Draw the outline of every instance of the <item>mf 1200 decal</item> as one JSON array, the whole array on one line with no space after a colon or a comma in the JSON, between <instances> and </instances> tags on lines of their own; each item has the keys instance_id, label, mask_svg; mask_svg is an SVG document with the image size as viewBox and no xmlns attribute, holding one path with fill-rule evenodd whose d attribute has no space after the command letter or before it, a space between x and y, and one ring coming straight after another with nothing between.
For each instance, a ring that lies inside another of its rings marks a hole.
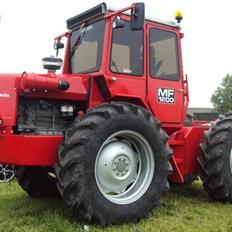
<instances>
[{"instance_id":1,"label":"mf 1200 decal","mask_svg":"<svg viewBox=\"0 0 232 232\"><path fill-rule=\"evenodd\" d=\"M158 99L158 103L165 104L174 104L175 102L175 91L174 89L162 88L158 88L157 97Z\"/></svg>"}]
</instances>

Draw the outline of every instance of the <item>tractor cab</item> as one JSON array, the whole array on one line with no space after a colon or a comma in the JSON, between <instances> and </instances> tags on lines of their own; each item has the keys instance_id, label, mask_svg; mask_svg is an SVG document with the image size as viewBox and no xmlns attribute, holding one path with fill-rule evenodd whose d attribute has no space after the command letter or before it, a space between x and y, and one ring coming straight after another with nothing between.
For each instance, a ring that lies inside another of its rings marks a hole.
<instances>
[{"instance_id":1,"label":"tractor cab","mask_svg":"<svg viewBox=\"0 0 232 232\"><path fill-rule=\"evenodd\" d=\"M103 92L104 98L114 98L114 100L124 100L128 95L137 97L132 101L151 109L158 119L169 128L171 124L173 128L170 133L182 127L186 113L188 102L188 97L187 80L183 78L183 73L181 57L181 46L180 41L183 35L180 31L179 23L163 21L155 19L148 19L144 20L144 3L138 3L118 11L107 10L105 3L99 5L81 14L67 20L67 27L70 31L64 35L68 37L63 68L63 72L68 74L77 75L83 74L92 76L97 75L103 76L107 83L98 83ZM55 46L58 52L60 45L62 36L55 38ZM181 21L182 17L179 12L176 17L177 21Z\"/></svg>"},{"instance_id":2,"label":"tractor cab","mask_svg":"<svg viewBox=\"0 0 232 232\"><path fill-rule=\"evenodd\" d=\"M132 65L136 70L137 56L142 60L143 50L143 38L142 33L144 26L144 3L136 3L131 6L118 11L107 10L106 4L103 3L81 14L67 20L67 27L70 31L55 38L55 42L54 47L58 56L59 49L64 48L64 44L61 41L62 37L68 37L65 59L66 61L63 66L63 72L73 74L83 74L101 71L105 68L105 63L103 62L104 56L111 48L109 41L111 38L110 34L112 33L117 35L112 35L114 44L112 45L112 49L117 51L113 51L112 58L110 62L110 70L117 72L128 73L132 74L128 62L128 55L123 59L124 54L120 54L126 45L131 47L131 56L135 57ZM138 37L137 34L140 34L139 43L133 42L133 36ZM131 10L130 16L124 14L121 19L122 12ZM122 66L123 61L126 61L124 69ZM132 54L135 49L138 54ZM117 44L123 44L120 48ZM136 33L136 31L141 31L140 33ZM116 62L113 58L117 58ZM141 70L138 74L142 74ZM119 33L114 33L115 30ZM130 34L133 30L134 33Z\"/></svg>"}]
</instances>

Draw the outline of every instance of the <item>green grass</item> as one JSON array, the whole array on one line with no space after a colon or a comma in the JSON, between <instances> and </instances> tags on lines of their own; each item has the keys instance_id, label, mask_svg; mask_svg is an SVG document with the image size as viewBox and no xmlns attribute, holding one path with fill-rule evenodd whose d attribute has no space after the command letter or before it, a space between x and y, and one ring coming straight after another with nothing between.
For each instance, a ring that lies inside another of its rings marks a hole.
<instances>
[{"instance_id":1,"label":"green grass","mask_svg":"<svg viewBox=\"0 0 232 232\"><path fill-rule=\"evenodd\" d=\"M202 188L200 182L196 182L189 186L173 187L171 191L164 197L164 202L163 207L153 210L152 215L147 219L142 220L137 224L128 224L121 226L111 226L103 228L91 225L89 227L89 231L106 231L110 232L119 231L123 232L128 231L132 232L155 231L160 231L164 232L173 231L181 232L196 231L202 232L219 231L232 231L232 205L219 203L211 200ZM71 232L84 231L84 225L75 220L71 213L64 207L61 200L49 199L38 200L32 199L24 192L20 188L15 181L8 184L0 184L0 232Z\"/></svg>"}]
</instances>

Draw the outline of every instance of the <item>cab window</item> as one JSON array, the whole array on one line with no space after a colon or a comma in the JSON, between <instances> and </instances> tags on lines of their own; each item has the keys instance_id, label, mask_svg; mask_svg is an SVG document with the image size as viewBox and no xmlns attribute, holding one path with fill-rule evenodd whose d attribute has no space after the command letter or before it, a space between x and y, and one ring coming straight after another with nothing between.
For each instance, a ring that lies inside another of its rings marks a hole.
<instances>
[{"instance_id":1,"label":"cab window","mask_svg":"<svg viewBox=\"0 0 232 232\"><path fill-rule=\"evenodd\" d=\"M132 31L130 28L130 23L127 21L125 21L125 26L122 28L113 28L112 41L111 55L110 68L112 72L116 73L120 73L130 75L134 75L139 76L143 75L143 32L142 30L136 31Z\"/></svg>"},{"instance_id":2,"label":"cab window","mask_svg":"<svg viewBox=\"0 0 232 232\"><path fill-rule=\"evenodd\" d=\"M175 33L158 29L152 28L150 31L150 45L149 49L150 65L150 75L153 77L161 79L172 80L174 81L179 79L179 70L178 55L177 40L177 36Z\"/></svg>"},{"instance_id":3,"label":"cab window","mask_svg":"<svg viewBox=\"0 0 232 232\"><path fill-rule=\"evenodd\" d=\"M76 74L81 73L87 73L99 71L101 67L102 62L103 46L104 39L105 23L106 22L103 20L98 21L85 26L80 30L79 28L71 33L70 59L71 63L71 72Z\"/></svg>"}]
</instances>

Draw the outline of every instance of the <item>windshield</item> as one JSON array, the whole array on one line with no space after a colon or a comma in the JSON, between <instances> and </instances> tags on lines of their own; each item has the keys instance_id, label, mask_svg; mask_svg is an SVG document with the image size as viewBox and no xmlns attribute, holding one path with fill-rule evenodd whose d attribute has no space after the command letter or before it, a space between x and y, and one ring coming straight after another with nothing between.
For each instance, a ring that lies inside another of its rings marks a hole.
<instances>
[{"instance_id":1,"label":"windshield","mask_svg":"<svg viewBox=\"0 0 232 232\"><path fill-rule=\"evenodd\" d=\"M71 73L86 73L98 71L100 70L102 61L103 42L104 38L105 22L106 21L102 20L85 26L77 30L73 31L71 35L70 58Z\"/></svg>"}]
</instances>

